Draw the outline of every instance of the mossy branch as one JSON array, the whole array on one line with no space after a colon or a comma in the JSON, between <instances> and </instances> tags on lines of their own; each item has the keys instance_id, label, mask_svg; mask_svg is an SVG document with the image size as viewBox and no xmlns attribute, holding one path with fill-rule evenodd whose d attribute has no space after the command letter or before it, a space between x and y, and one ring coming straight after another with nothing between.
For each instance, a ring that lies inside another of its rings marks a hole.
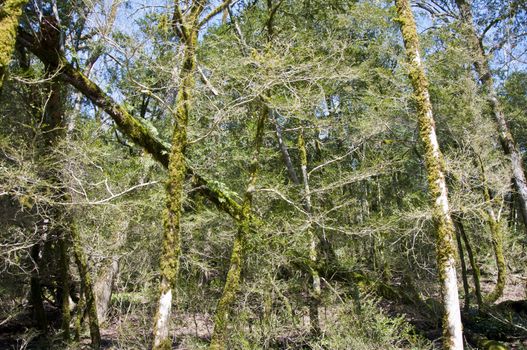
<instances>
[{"instance_id":1,"label":"mossy branch","mask_svg":"<svg viewBox=\"0 0 527 350\"><path fill-rule=\"evenodd\" d=\"M68 62L64 55L58 52L44 49L33 36L20 29L18 40L43 62L60 68L59 78L73 86L94 104L105 111L115 122L119 130L133 142L147 151L162 165L167 169L169 160L170 144L152 135L147 126L134 117L124 108L104 92L101 88ZM238 221L243 217L241 205L223 189L217 187L214 183L195 173L192 168L187 166L187 174L192 176L195 184L203 195L216 205L218 209L225 212Z\"/></svg>"}]
</instances>

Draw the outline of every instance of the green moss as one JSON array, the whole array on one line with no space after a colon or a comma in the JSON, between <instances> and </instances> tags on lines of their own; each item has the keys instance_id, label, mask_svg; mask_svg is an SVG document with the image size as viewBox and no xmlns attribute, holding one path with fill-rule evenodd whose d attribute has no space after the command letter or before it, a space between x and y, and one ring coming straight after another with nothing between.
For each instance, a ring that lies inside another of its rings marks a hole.
<instances>
[{"instance_id":1,"label":"green moss","mask_svg":"<svg viewBox=\"0 0 527 350\"><path fill-rule=\"evenodd\" d=\"M443 206L440 202L441 198L447 200L445 177L445 163L436 143L432 139L436 137L434 120L432 116L432 107L430 101L428 89L428 82L421 61L419 50L419 42L415 23L409 0L396 0L396 7L398 15L397 20L400 24L406 51L406 55L410 66L409 71L409 77L414 91L420 135L424 148L424 156L427 173L427 179L433 207L432 215L436 228L436 251L439 276L442 292L444 293L447 273L453 268L452 262L455 257L455 251L453 242L454 236L454 226L449 214L444 212ZM451 348L453 344L448 344L453 335L449 333L451 325L448 324L448 313L455 310L445 310L443 325L445 348Z\"/></svg>"},{"instance_id":2,"label":"green moss","mask_svg":"<svg viewBox=\"0 0 527 350\"><path fill-rule=\"evenodd\" d=\"M19 0L7 0L2 3L0 10L0 90L1 90L8 66L15 47L17 32L17 28L21 14L22 16L23 6L29 1Z\"/></svg>"}]
</instances>

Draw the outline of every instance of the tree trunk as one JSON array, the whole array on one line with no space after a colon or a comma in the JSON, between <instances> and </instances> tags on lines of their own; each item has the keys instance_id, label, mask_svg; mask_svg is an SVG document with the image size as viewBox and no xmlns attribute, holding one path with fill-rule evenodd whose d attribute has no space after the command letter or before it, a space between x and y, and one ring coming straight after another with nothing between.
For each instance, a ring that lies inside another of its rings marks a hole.
<instances>
[{"instance_id":1,"label":"tree trunk","mask_svg":"<svg viewBox=\"0 0 527 350\"><path fill-rule=\"evenodd\" d=\"M92 348L99 349L101 345L101 339L97 314L95 296L93 290L92 280L88 269L87 260L81 244L80 237L75 224L71 224L71 230L72 242L75 260L78 268L81 282L81 288L84 293L85 306L89 317L89 325L91 342ZM83 315L83 310L79 309L79 313Z\"/></svg>"},{"instance_id":2,"label":"tree trunk","mask_svg":"<svg viewBox=\"0 0 527 350\"><path fill-rule=\"evenodd\" d=\"M72 66L60 52L48 50L41 46L33 36L20 30L19 37L22 44L38 57L43 63L60 65L62 69L57 77L73 86L94 104L108 114L116 124L117 128L133 142L142 148L164 167L168 168L171 146L150 133L148 129L137 119L132 116L124 107L120 105L97 85L77 69ZM221 210L225 212L237 221L241 220L243 215L241 206L224 190L194 172L192 168L186 167L187 174L192 176L195 187Z\"/></svg>"},{"instance_id":3,"label":"tree trunk","mask_svg":"<svg viewBox=\"0 0 527 350\"><path fill-rule=\"evenodd\" d=\"M254 149L251 162L249 168L249 181L245 192L243 204L243 211L244 215L239 224L232 250L230 261L230 265L222 295L218 302L215 314L214 323L214 329L209 349L214 350L222 350L227 349L227 343L229 315L232 311L233 306L236 294L239 288L240 284L246 246L246 241L251 229L251 215L253 194L255 190L258 166L258 159L263 138L264 125L270 110L262 103L262 109L257 122L257 127L254 142Z\"/></svg>"},{"instance_id":4,"label":"tree trunk","mask_svg":"<svg viewBox=\"0 0 527 350\"><path fill-rule=\"evenodd\" d=\"M311 199L311 194L307 170L307 153L303 135L303 131L301 131L298 140L298 146L300 154L301 168L304 187L304 207L308 214L309 224L307 228L307 232L309 244L309 253L311 281L312 285L310 292L309 309L311 332L314 336L318 336L320 332L319 307L321 303L321 282L318 270L318 251L316 237L313 232L312 224L313 214Z\"/></svg>"},{"instance_id":5,"label":"tree trunk","mask_svg":"<svg viewBox=\"0 0 527 350\"><path fill-rule=\"evenodd\" d=\"M47 319L43 304L43 296L42 289L40 281L39 268L38 268L40 260L40 245L37 241L31 249L31 258L35 265L30 280L30 302L32 309L34 318L37 324L38 329L43 333L47 333Z\"/></svg>"},{"instance_id":6,"label":"tree trunk","mask_svg":"<svg viewBox=\"0 0 527 350\"><path fill-rule=\"evenodd\" d=\"M522 218L527 232L527 182L525 172L523 166L523 161L521 153L514 140L508 125L496 92L487 56L482 43L474 27L470 0L455 0L461 15L461 18L468 44L472 52L473 62L474 67L485 90L486 97L492 111L493 116L498 126L499 136L502 148L505 154L510 156L515 187L517 191L519 199Z\"/></svg>"},{"instance_id":7,"label":"tree trunk","mask_svg":"<svg viewBox=\"0 0 527 350\"><path fill-rule=\"evenodd\" d=\"M485 298L487 302L492 303L502 296L506 280L506 266L503 248L503 234L500 222L498 221L493 208L493 205L490 191L487 184L487 180L482 160L478 154L478 160L481 172L481 177L483 189L483 193L485 201L487 214L487 219L491 235L491 240L498 272L497 281L493 291Z\"/></svg>"},{"instance_id":8,"label":"tree trunk","mask_svg":"<svg viewBox=\"0 0 527 350\"><path fill-rule=\"evenodd\" d=\"M117 259L113 258L102 267L94 286L94 291L96 299L96 306L99 325L105 322L107 318L108 310L110 305L113 287L116 276L118 272L119 266Z\"/></svg>"},{"instance_id":9,"label":"tree trunk","mask_svg":"<svg viewBox=\"0 0 527 350\"><path fill-rule=\"evenodd\" d=\"M483 300L481 290L480 275L480 271L476 261L474 252L472 246L464 228L461 218L455 217L454 219L459 230L462 239L465 244L466 249L472 271L475 289L476 298L479 310L483 305Z\"/></svg>"},{"instance_id":10,"label":"tree trunk","mask_svg":"<svg viewBox=\"0 0 527 350\"><path fill-rule=\"evenodd\" d=\"M1 93L4 81L12 55L15 49L18 23L23 11L23 7L29 2L26 0L5 0L1 2L0 15L0 93Z\"/></svg>"},{"instance_id":11,"label":"tree trunk","mask_svg":"<svg viewBox=\"0 0 527 350\"><path fill-rule=\"evenodd\" d=\"M464 311L467 312L470 307L470 290L468 282L466 265L464 257L464 252L463 248L461 235L460 231L461 229L454 218L453 218L456 231L456 238L459 256L461 264L462 274L462 279L464 291L465 298L464 303Z\"/></svg>"},{"instance_id":12,"label":"tree trunk","mask_svg":"<svg viewBox=\"0 0 527 350\"><path fill-rule=\"evenodd\" d=\"M396 0L395 2L408 60L410 67L409 77L413 87L417 106L419 130L425 151L424 157L428 176L428 184L433 206L432 217L437 229L437 238L436 249L442 300L444 308L443 327L443 339L445 349L463 349L463 342L462 329L455 262L455 253L454 242L455 229L450 215L447 186L445 180L445 169L444 160L437 139L428 88L428 83L421 60L418 37L415 23L411 9L409 0Z\"/></svg>"},{"instance_id":13,"label":"tree trunk","mask_svg":"<svg viewBox=\"0 0 527 350\"><path fill-rule=\"evenodd\" d=\"M291 158L289 154L288 149L283 140L282 131L279 120L278 120L276 111L270 111L270 115L271 115L275 126L276 134L282 156L285 165L288 173L289 179L296 185L301 183L299 179L292 163Z\"/></svg>"},{"instance_id":14,"label":"tree trunk","mask_svg":"<svg viewBox=\"0 0 527 350\"><path fill-rule=\"evenodd\" d=\"M194 74L196 70L196 58L195 53L198 33L193 25L181 39L184 46L183 66L180 74L181 83L176 100L175 123L172 138L172 144L169 155L168 168L168 178L166 187L167 199L164 215L164 229L160 270L161 274L160 293L157 310L154 322L154 334L153 349L171 349L172 345L169 330L173 293L176 288L179 269L179 260L181 247L180 226L184 183L186 171L186 165L184 153L187 142L187 128L191 103L191 94L194 87Z\"/></svg>"}]
</instances>

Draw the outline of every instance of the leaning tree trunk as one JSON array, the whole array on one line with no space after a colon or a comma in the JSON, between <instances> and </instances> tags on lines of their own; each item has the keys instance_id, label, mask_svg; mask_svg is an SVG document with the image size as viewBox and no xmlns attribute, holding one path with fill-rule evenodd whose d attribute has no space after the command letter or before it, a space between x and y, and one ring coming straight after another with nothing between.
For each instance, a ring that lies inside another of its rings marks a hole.
<instances>
[{"instance_id":1,"label":"leaning tree trunk","mask_svg":"<svg viewBox=\"0 0 527 350\"><path fill-rule=\"evenodd\" d=\"M425 152L424 156L428 177L428 184L433 206L432 217L437 229L437 235L436 250L442 299L445 314L443 320L443 339L445 349L463 349L463 340L457 281L454 242L455 231L449 208L448 193L445 178L445 166L443 157L441 153L437 139L428 88L428 83L421 60L416 25L411 9L409 0L396 0L395 2L407 57L410 67L409 77L413 88L417 107L419 129Z\"/></svg>"},{"instance_id":2,"label":"leaning tree trunk","mask_svg":"<svg viewBox=\"0 0 527 350\"><path fill-rule=\"evenodd\" d=\"M502 148L505 154L510 156L515 187L517 191L520 205L521 213L526 230L527 232L527 182L525 172L523 166L523 161L521 153L515 142L510 130L496 92L492 75L487 57L482 42L478 36L474 27L470 0L455 0L460 12L462 22L469 47L472 52L473 62L474 67L485 90L486 97L491 108L493 116L498 126L499 136Z\"/></svg>"},{"instance_id":3,"label":"leaning tree trunk","mask_svg":"<svg viewBox=\"0 0 527 350\"><path fill-rule=\"evenodd\" d=\"M24 5L29 2L26 0L4 0L0 2L0 92L1 92L3 84L8 68L8 66L15 48L17 33L17 29L20 18L22 14Z\"/></svg>"},{"instance_id":4,"label":"leaning tree trunk","mask_svg":"<svg viewBox=\"0 0 527 350\"><path fill-rule=\"evenodd\" d=\"M262 142L264 127L269 111L267 107L263 105L257 122L257 126L254 144L254 150L249 168L249 181L244 195L243 208L243 216L239 223L231 254L230 265L222 295L218 302L215 314L214 323L214 329L209 349L214 350L222 350L227 349L227 338L229 315L232 311L236 293L239 289L246 245L246 241L251 229L251 215L253 194L255 190L258 166L258 159Z\"/></svg>"}]
</instances>

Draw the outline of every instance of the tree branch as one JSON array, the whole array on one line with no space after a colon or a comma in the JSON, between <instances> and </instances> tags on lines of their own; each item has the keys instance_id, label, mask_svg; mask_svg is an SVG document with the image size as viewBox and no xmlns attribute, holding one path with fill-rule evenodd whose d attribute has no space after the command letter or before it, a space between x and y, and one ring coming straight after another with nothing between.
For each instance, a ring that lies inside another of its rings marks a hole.
<instances>
[{"instance_id":1,"label":"tree branch","mask_svg":"<svg viewBox=\"0 0 527 350\"><path fill-rule=\"evenodd\" d=\"M148 128L109 96L98 86L68 62L64 55L56 51L43 48L35 38L29 33L19 30L18 40L43 62L58 67L58 78L72 85L94 104L106 112L114 121L121 132L137 145L143 148L149 153L161 164L166 168L168 167L170 145L150 133ZM200 187L200 191L220 209L228 214L236 220L243 218L241 207L232 197L225 188L221 188L214 183L195 173L188 165L187 171L193 178L194 184Z\"/></svg>"}]
</instances>

